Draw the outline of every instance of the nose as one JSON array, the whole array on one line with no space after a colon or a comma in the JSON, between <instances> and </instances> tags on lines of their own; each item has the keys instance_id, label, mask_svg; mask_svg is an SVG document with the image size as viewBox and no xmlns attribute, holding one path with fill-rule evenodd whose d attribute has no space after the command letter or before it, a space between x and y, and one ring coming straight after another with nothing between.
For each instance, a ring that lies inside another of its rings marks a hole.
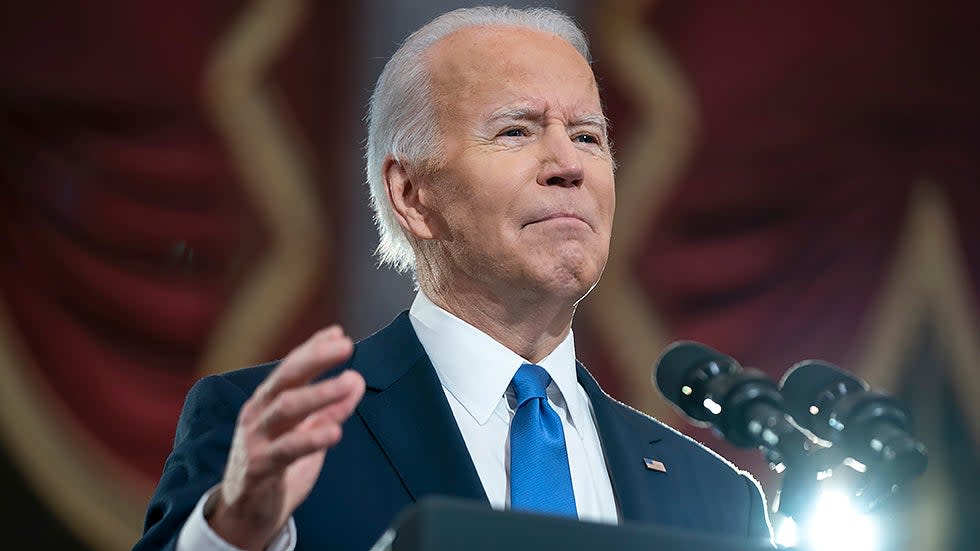
<instances>
[{"instance_id":1,"label":"nose","mask_svg":"<svg viewBox=\"0 0 980 551\"><path fill-rule=\"evenodd\" d=\"M539 185L570 187L576 187L580 186L584 177L584 172L580 156L581 152L577 149L565 129L563 125L553 125L545 134L541 168L539 172L537 181Z\"/></svg>"}]
</instances>

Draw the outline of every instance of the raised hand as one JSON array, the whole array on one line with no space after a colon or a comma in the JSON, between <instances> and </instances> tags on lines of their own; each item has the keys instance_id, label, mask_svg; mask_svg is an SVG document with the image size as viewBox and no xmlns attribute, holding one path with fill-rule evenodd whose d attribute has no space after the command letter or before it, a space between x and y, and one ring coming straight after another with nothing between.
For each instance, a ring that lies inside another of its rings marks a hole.
<instances>
[{"instance_id":1,"label":"raised hand","mask_svg":"<svg viewBox=\"0 0 980 551\"><path fill-rule=\"evenodd\" d=\"M239 415L218 500L207 519L213 529L229 543L244 549L263 549L278 532L301 502L307 497L319 475L327 450L341 440L343 423L351 415L364 393L365 383L360 373L350 370L331 378L311 384L316 377L350 357L354 345L339 326L333 326L316 334L289 354L244 404Z\"/></svg>"}]
</instances>

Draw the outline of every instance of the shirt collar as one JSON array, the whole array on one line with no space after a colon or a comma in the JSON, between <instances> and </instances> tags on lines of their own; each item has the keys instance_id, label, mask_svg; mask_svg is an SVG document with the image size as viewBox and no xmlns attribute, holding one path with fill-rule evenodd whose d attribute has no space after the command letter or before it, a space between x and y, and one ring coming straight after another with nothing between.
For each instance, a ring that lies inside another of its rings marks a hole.
<instances>
[{"instance_id":1,"label":"shirt collar","mask_svg":"<svg viewBox=\"0 0 980 551\"><path fill-rule=\"evenodd\" d=\"M467 412L482 426L487 422L505 393L515 373L526 360L475 327L436 305L422 291L418 292L409 312L412 325L444 388L457 399ZM537 363L549 373L566 403L573 423L581 419L586 412L579 396L577 382L573 333L570 329L564 340L546 357Z\"/></svg>"}]
</instances>

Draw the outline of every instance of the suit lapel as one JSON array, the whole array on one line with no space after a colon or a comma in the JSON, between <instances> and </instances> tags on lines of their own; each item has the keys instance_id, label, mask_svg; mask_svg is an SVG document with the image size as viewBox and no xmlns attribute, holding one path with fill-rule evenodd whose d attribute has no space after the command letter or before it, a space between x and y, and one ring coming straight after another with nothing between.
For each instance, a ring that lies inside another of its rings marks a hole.
<instances>
[{"instance_id":1,"label":"suit lapel","mask_svg":"<svg viewBox=\"0 0 980 551\"><path fill-rule=\"evenodd\" d=\"M356 411L387 456L414 500L432 494L461 497L489 502L435 371L416 336L407 313L402 313L386 328L358 344L351 365L363 374L367 383L367 391Z\"/></svg>"},{"instance_id":2,"label":"suit lapel","mask_svg":"<svg viewBox=\"0 0 980 551\"><path fill-rule=\"evenodd\" d=\"M684 468L682 458L673 456L668 448L659 445L668 429L633 412L607 395L583 366L577 365L578 380L589 396L595 417L612 486L624 521L656 523L669 523L672 517L671 502L682 498L684 489L679 482L683 479L679 474ZM647 468L644 458L661 461L666 468L666 473Z\"/></svg>"},{"instance_id":3,"label":"suit lapel","mask_svg":"<svg viewBox=\"0 0 980 551\"><path fill-rule=\"evenodd\" d=\"M414 499L433 494L475 499L488 504L488 500L434 369L412 329L407 313L403 313L384 329L357 345L351 366L364 374L368 389L357 411ZM611 482L624 521L658 523L676 523L674 501L683 500L685 459L660 442L671 429L630 410L607 395L583 366L577 364L577 379L590 398ZM667 472L650 471L643 462L645 458L662 461Z\"/></svg>"}]
</instances>

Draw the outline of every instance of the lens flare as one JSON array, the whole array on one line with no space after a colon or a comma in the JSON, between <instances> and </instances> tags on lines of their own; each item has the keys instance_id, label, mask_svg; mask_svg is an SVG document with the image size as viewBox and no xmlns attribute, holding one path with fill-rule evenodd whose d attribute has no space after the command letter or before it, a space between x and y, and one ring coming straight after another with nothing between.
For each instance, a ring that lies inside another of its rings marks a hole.
<instances>
[{"instance_id":1,"label":"lens flare","mask_svg":"<svg viewBox=\"0 0 980 551\"><path fill-rule=\"evenodd\" d=\"M833 491L824 491L819 494L810 513L802 524L798 524L792 517L782 517L777 521L775 539L776 544L783 548L792 549L797 547L809 551L875 551L879 549L877 530L871 518L859 511L845 494Z\"/></svg>"}]
</instances>

